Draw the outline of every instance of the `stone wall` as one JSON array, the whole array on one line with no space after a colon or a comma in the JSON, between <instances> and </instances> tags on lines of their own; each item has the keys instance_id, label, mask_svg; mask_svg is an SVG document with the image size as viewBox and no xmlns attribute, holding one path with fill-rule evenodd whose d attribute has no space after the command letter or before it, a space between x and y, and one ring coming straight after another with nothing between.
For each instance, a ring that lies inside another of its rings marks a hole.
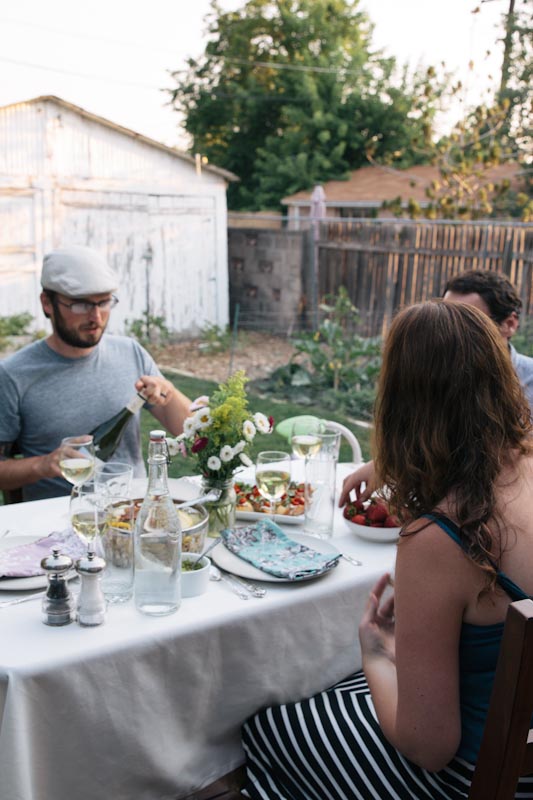
<instances>
[{"instance_id":1,"label":"stone wall","mask_svg":"<svg viewBox=\"0 0 533 800\"><path fill-rule=\"evenodd\" d=\"M308 239L304 233L281 230L228 228L229 285L230 289L230 316L233 323L238 313L237 325L241 328L267 330L273 333L286 334L305 326L308 297L308 273L310 258Z\"/></svg>"}]
</instances>

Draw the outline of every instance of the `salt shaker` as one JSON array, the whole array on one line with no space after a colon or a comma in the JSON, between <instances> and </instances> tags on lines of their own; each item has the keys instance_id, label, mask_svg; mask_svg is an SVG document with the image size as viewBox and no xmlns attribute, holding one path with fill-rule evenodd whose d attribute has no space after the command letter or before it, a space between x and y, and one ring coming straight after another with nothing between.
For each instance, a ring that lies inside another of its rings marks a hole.
<instances>
[{"instance_id":1,"label":"salt shaker","mask_svg":"<svg viewBox=\"0 0 533 800\"><path fill-rule=\"evenodd\" d=\"M42 604L42 612L43 622L48 625L55 626L67 625L73 621L75 612L75 601L66 581L66 574L73 566L72 559L66 555L61 555L59 547L53 547L52 554L41 561L41 566L47 576L47 589Z\"/></svg>"},{"instance_id":2,"label":"salt shaker","mask_svg":"<svg viewBox=\"0 0 533 800\"><path fill-rule=\"evenodd\" d=\"M105 618L106 605L100 582L101 575L106 565L105 560L97 556L94 551L89 550L86 556L76 561L76 569L81 579L81 587L78 599L78 609L77 622L83 626L96 626L102 624Z\"/></svg>"}]
</instances>

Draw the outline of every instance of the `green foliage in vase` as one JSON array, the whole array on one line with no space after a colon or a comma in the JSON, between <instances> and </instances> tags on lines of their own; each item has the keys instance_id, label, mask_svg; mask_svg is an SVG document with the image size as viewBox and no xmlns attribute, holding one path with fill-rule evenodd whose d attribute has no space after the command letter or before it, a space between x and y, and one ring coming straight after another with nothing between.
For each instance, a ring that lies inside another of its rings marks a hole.
<instances>
[{"instance_id":1,"label":"green foliage in vase","mask_svg":"<svg viewBox=\"0 0 533 800\"><path fill-rule=\"evenodd\" d=\"M434 85L429 102L426 87L428 72L409 74L407 70L398 71L395 61L372 49L372 25L367 15L358 9L359 0L248 0L237 10L225 11L214 1L207 19L207 42L204 54L188 61L187 73L173 73L176 85L171 98L192 141L191 151L236 174L240 180L228 186L228 204L231 209L277 208L284 196L330 179L348 178L349 171L368 163L368 157L378 161L392 159L403 165L425 162L433 151L432 129L439 89Z\"/></svg>"},{"instance_id":2,"label":"green foliage in vase","mask_svg":"<svg viewBox=\"0 0 533 800\"><path fill-rule=\"evenodd\" d=\"M228 481L237 467L253 465L249 453L251 444L257 434L271 434L273 421L260 412L252 413L249 408L246 387L247 379L243 371L238 371L216 389L210 397L204 395L195 399L191 407L192 415L185 420L183 433L174 439L167 439L171 455L180 452L185 456L194 454L200 473L206 478L216 481Z\"/></svg>"}]
</instances>

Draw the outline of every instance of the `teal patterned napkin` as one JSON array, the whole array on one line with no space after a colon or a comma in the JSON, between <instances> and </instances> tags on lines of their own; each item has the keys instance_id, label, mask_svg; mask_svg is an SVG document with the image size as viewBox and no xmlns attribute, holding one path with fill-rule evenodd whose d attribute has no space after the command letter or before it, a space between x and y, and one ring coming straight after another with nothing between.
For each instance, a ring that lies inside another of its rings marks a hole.
<instances>
[{"instance_id":1,"label":"teal patterned napkin","mask_svg":"<svg viewBox=\"0 0 533 800\"><path fill-rule=\"evenodd\" d=\"M266 518L252 525L233 529L226 529L221 532L222 541L231 552L261 570L280 578L296 581L320 575L338 564L340 554L332 553L322 554L303 544L298 543L288 537L275 522Z\"/></svg>"}]
</instances>

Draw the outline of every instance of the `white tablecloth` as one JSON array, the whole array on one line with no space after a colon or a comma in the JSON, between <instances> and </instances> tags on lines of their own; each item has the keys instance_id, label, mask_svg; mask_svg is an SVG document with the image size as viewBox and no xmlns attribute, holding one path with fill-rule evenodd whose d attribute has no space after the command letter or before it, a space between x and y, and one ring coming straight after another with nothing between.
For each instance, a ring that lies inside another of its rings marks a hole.
<instances>
[{"instance_id":1,"label":"white tablecloth","mask_svg":"<svg viewBox=\"0 0 533 800\"><path fill-rule=\"evenodd\" d=\"M41 623L39 600L0 610L0 800L155 800L182 797L206 785L243 762L239 728L246 718L264 705L302 698L326 688L361 665L356 627L369 589L379 574L393 567L396 545L372 544L356 538L336 511L334 546L364 561L361 568L341 560L337 568L321 579L297 584L267 584L267 597L242 601L220 583L210 583L207 594L184 600L177 614L156 619L139 614L131 604L109 607L105 625L83 629L76 624L54 629ZM63 498L0 508L0 533L9 528L13 534L46 533L65 524L68 502ZM0 601L12 595L3 591Z\"/></svg>"}]
</instances>

